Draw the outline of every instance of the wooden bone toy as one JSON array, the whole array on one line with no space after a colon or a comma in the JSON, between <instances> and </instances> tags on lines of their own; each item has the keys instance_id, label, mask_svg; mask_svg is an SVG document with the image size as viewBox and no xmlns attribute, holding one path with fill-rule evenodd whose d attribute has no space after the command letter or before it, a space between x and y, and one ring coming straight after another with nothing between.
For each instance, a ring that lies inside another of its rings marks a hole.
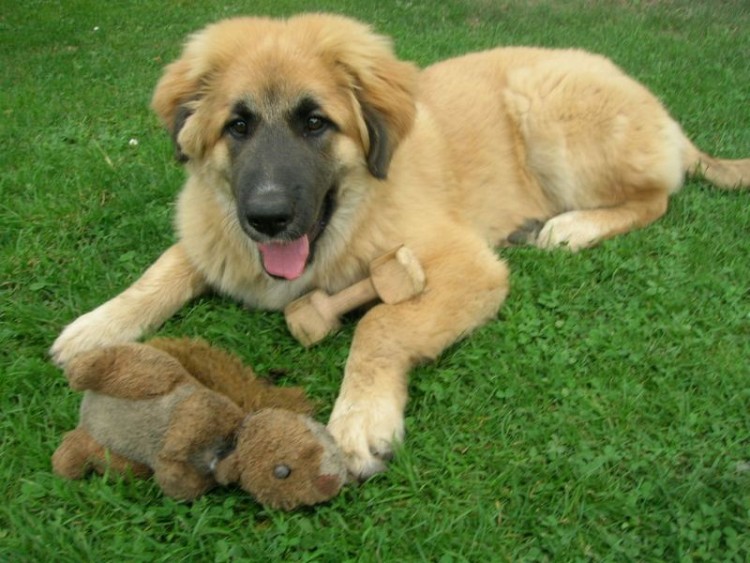
<instances>
[{"instance_id":1,"label":"wooden bone toy","mask_svg":"<svg viewBox=\"0 0 750 563\"><path fill-rule=\"evenodd\" d=\"M285 310L286 322L291 333L304 346L309 347L320 341L341 326L339 318L343 314L377 299L387 304L396 304L416 296L424 290L425 278L422 268L414 254L406 246L401 246L375 259L370 265L370 277L360 281L331 296L321 290L315 290L290 303Z\"/></svg>"}]
</instances>

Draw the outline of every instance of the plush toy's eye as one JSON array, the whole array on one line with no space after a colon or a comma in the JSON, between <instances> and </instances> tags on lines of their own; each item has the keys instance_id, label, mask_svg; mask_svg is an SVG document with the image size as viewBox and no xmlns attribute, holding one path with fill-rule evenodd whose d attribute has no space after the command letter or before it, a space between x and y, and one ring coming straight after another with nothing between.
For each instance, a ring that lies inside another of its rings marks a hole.
<instances>
[{"instance_id":1,"label":"plush toy's eye","mask_svg":"<svg viewBox=\"0 0 750 563\"><path fill-rule=\"evenodd\" d=\"M288 478L291 473L291 469L287 465L281 464L274 467L273 473L275 478L282 480Z\"/></svg>"}]
</instances>

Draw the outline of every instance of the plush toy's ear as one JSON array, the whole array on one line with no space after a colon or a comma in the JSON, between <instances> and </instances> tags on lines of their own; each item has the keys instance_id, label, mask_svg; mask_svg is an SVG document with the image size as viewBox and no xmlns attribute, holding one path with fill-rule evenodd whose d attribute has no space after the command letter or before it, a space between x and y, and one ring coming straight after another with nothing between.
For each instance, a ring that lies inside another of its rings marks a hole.
<instances>
[{"instance_id":1,"label":"plush toy's ear","mask_svg":"<svg viewBox=\"0 0 750 563\"><path fill-rule=\"evenodd\" d=\"M219 459L213 470L215 480L222 485L228 485L241 482L243 470L254 463L262 463L256 459L255 442L260 430L254 423L257 413L245 414L237 425L232 437L230 445L219 454Z\"/></svg>"},{"instance_id":2,"label":"plush toy's ear","mask_svg":"<svg viewBox=\"0 0 750 563\"><path fill-rule=\"evenodd\" d=\"M415 93L418 70L415 65L398 59L394 53L390 39L375 33L368 25L340 16L314 14L291 19L290 24L298 20L317 31L316 46L324 59L334 66L344 70L348 76L350 86L360 106L366 129L362 134L367 157L368 169L373 176L381 179L386 178L391 159L397 147L410 130L416 116Z\"/></svg>"},{"instance_id":3,"label":"plush toy's ear","mask_svg":"<svg viewBox=\"0 0 750 563\"><path fill-rule=\"evenodd\" d=\"M245 416L237 426L230 440L218 454L218 460L213 468L214 479L221 485L225 486L241 482L242 462L247 462L242 458L247 456L248 453L237 447L238 436L242 433L246 433L248 421L252 418L251 414Z\"/></svg>"}]
</instances>

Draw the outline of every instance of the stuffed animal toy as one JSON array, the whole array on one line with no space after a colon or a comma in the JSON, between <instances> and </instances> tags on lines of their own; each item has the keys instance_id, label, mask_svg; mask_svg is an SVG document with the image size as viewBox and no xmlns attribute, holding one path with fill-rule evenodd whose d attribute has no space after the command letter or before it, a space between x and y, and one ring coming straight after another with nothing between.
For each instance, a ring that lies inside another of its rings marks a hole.
<instances>
[{"instance_id":1,"label":"stuffed animal toy","mask_svg":"<svg viewBox=\"0 0 750 563\"><path fill-rule=\"evenodd\" d=\"M192 500L217 485L237 484L265 506L287 510L328 500L337 494L346 480L346 469L342 455L325 427L306 416L312 407L300 390L277 388L258 380L237 359L200 341L180 340L158 340L148 344L133 343L102 348L76 356L65 369L72 389L84 391L78 427L67 434L52 457L55 473L70 479L81 478L91 471L107 471L144 477L152 474L164 493L177 499Z\"/></svg>"}]
</instances>

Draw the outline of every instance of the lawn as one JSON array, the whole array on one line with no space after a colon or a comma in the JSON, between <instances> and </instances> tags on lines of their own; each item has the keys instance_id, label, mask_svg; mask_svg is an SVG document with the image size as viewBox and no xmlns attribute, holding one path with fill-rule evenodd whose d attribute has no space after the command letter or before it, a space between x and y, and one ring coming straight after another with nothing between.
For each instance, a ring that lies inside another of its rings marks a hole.
<instances>
[{"instance_id":1,"label":"lawn","mask_svg":"<svg viewBox=\"0 0 750 563\"><path fill-rule=\"evenodd\" d=\"M701 148L727 157L750 156L750 5L747 0L593 1L447 0L443 1L263 0L248 2L29 0L6 4L0 14L0 253L0 449L0 560L5 561L668 561L748 561L750 550L750 192L719 192L700 180L690 181L658 223L576 255L519 248L499 251L512 267L512 292L497 319L413 374L407 417L407 441L385 473L319 507L290 513L266 510L236 490L218 490L189 505L164 498L152 483L97 478L67 483L52 475L49 460L63 433L75 425L80 397L71 391L45 352L65 324L125 288L170 244L174 197L184 177L167 136L147 106L162 67L176 56L185 35L216 19L238 14L288 15L303 10L329 10L360 17L394 38L400 55L424 65L466 51L508 44L584 47L607 55L657 93ZM159 335L200 336L239 354L260 372L282 371L284 385L302 385L322 404L318 418L324 422L335 397L352 333L351 326L309 351L290 338L280 314L248 312L227 299L209 297L193 302L158 331Z\"/></svg>"}]
</instances>

